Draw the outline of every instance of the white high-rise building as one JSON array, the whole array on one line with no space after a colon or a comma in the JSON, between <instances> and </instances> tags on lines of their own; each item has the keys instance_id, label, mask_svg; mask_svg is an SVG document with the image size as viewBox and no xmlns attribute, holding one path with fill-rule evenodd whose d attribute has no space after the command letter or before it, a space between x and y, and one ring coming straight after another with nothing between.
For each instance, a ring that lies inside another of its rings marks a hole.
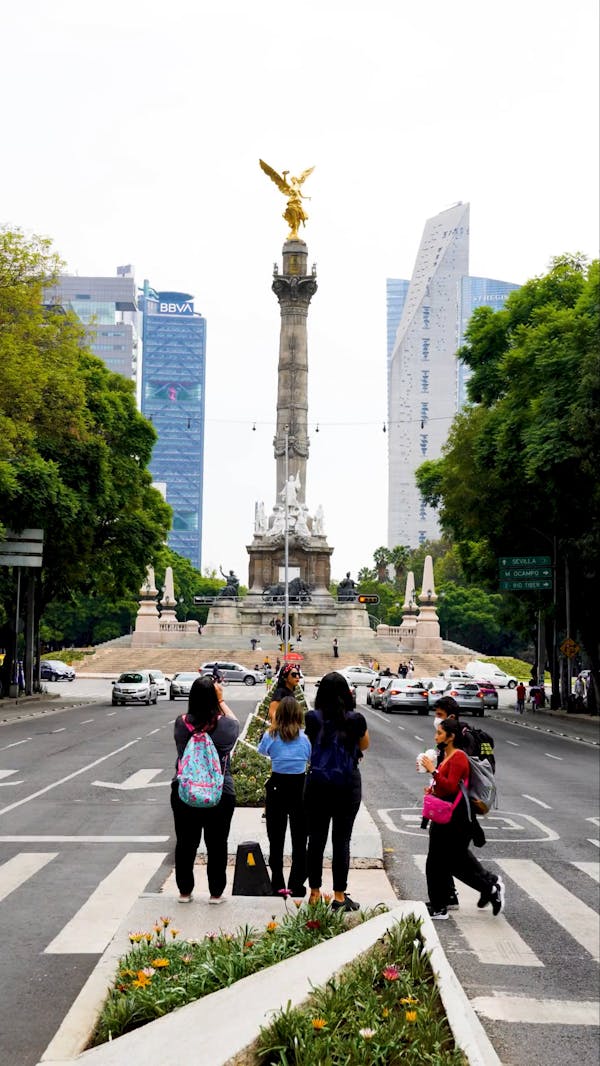
<instances>
[{"instance_id":1,"label":"white high-rise building","mask_svg":"<svg viewBox=\"0 0 600 1066\"><path fill-rule=\"evenodd\" d=\"M490 306L496 311L502 308L508 295L518 285L493 279L468 277L469 253L469 204L458 203L426 222L411 281L387 279L388 338L388 427L389 473L388 546L405 545L413 548L440 535L436 512L422 502L415 480L415 470L423 461L440 457L454 416L466 401L466 385L470 370L456 358L457 349L464 343L464 332L475 307ZM390 345L391 333L395 331L395 341Z\"/></svg>"},{"instance_id":2,"label":"white high-rise building","mask_svg":"<svg viewBox=\"0 0 600 1066\"><path fill-rule=\"evenodd\" d=\"M459 305L461 278L468 274L469 240L469 204L459 203L427 221L423 234L392 353L389 378L388 428L389 470L388 539L389 546L402 544L414 547L439 535L436 513L422 503L415 481L414 472L425 459L439 457L457 407L457 365L455 355L458 347L460 326Z\"/></svg>"}]
</instances>

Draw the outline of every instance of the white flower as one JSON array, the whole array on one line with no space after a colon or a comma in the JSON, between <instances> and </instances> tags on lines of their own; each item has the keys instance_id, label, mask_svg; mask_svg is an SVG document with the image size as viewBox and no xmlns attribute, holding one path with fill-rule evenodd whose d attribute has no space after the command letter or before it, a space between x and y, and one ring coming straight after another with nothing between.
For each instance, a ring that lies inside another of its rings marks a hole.
<instances>
[{"instance_id":1,"label":"white flower","mask_svg":"<svg viewBox=\"0 0 600 1066\"><path fill-rule=\"evenodd\" d=\"M375 1030L370 1028L363 1028L359 1030L359 1035L366 1039L372 1039L375 1034Z\"/></svg>"}]
</instances>

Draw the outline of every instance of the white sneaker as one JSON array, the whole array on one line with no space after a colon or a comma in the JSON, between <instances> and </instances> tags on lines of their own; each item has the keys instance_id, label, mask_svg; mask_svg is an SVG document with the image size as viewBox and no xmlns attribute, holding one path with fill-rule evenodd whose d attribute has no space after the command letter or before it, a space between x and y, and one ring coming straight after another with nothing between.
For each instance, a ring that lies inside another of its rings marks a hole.
<instances>
[{"instance_id":1,"label":"white sneaker","mask_svg":"<svg viewBox=\"0 0 600 1066\"><path fill-rule=\"evenodd\" d=\"M193 898L192 894L188 895L180 895L178 898L178 902L182 904L188 904L192 902Z\"/></svg>"},{"instance_id":2,"label":"white sneaker","mask_svg":"<svg viewBox=\"0 0 600 1066\"><path fill-rule=\"evenodd\" d=\"M225 902L225 897L223 896L215 897L210 895L208 902L209 904L214 905L219 905Z\"/></svg>"}]
</instances>

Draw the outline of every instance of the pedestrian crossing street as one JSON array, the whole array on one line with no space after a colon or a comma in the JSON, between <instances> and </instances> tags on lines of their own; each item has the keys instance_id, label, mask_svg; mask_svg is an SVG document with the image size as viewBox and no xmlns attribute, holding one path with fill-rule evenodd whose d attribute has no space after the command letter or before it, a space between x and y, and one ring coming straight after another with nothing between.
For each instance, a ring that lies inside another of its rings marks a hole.
<instances>
[{"instance_id":1,"label":"pedestrian crossing street","mask_svg":"<svg viewBox=\"0 0 600 1066\"><path fill-rule=\"evenodd\" d=\"M481 912L476 906L478 894L464 885L459 884L460 908L450 912L450 916L476 959L486 965L529 967L543 967L545 963L527 942L527 934L519 920L519 897L524 895L560 926L568 938L580 946L592 961L599 962L600 922L598 913L554 877L540 864L532 860L504 858L494 861L506 882L509 905L506 913L494 918L489 908ZM83 903L43 949L46 954L102 954L135 901L142 893L167 856L167 852L131 852L126 853L101 880ZM61 851L21 851L0 865L0 906L32 878L44 878L53 864L60 861ZM600 862L568 863L596 885L600 880ZM418 854L412 858L424 876L426 855Z\"/></svg>"},{"instance_id":2,"label":"pedestrian crossing street","mask_svg":"<svg viewBox=\"0 0 600 1066\"><path fill-rule=\"evenodd\" d=\"M568 936L579 944L595 962L600 961L600 915L567 889L538 863L531 859L495 859L494 866L499 868L507 887L508 913L493 917L489 907L483 911L477 908L478 893L460 882L457 886L460 899L460 908L449 914L475 956L482 964L533 967L543 967L544 963L529 946L515 926L518 919L518 891L520 890L565 930ZM598 884L600 875L600 862L575 862L571 864ZM414 855L414 861L424 877L426 855Z\"/></svg>"}]
</instances>

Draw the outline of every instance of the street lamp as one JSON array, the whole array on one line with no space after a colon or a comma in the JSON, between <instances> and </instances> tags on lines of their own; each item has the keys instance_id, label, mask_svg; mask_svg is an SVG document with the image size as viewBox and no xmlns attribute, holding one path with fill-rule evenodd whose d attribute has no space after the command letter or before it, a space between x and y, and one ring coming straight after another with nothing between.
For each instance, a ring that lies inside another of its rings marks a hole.
<instances>
[{"instance_id":1,"label":"street lamp","mask_svg":"<svg viewBox=\"0 0 600 1066\"><path fill-rule=\"evenodd\" d=\"M285 424L284 429L285 459L284 524L284 644L285 648L284 655L284 662L285 662L289 646L290 633L289 628L289 504L288 495L289 459L289 424Z\"/></svg>"}]
</instances>

